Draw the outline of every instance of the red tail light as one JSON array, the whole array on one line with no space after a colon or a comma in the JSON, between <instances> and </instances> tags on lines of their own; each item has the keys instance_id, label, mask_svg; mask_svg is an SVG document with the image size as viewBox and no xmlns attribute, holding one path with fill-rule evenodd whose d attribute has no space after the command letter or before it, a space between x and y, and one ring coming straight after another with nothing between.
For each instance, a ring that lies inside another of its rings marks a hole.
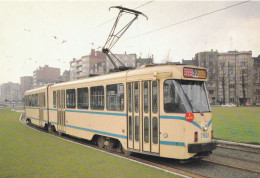
<instances>
[{"instance_id":1,"label":"red tail light","mask_svg":"<svg viewBox=\"0 0 260 178\"><path fill-rule=\"evenodd\" d=\"M211 139L213 139L213 130L211 130Z\"/></svg>"},{"instance_id":2,"label":"red tail light","mask_svg":"<svg viewBox=\"0 0 260 178\"><path fill-rule=\"evenodd\" d=\"M198 132L194 132L194 142L198 142Z\"/></svg>"}]
</instances>

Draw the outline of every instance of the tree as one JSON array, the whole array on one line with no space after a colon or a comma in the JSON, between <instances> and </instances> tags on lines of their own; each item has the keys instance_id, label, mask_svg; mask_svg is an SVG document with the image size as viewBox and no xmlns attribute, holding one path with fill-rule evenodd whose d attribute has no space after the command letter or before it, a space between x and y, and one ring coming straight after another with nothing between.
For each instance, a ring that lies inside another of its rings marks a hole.
<instances>
[{"instance_id":1,"label":"tree","mask_svg":"<svg viewBox=\"0 0 260 178\"><path fill-rule=\"evenodd\" d=\"M225 62L219 62L220 70L220 75L221 73L220 78L220 79L222 87L222 91L223 97L222 104L226 105L224 104L226 104L226 100L225 85L226 79L228 78L228 74L225 73Z\"/></svg>"},{"instance_id":2,"label":"tree","mask_svg":"<svg viewBox=\"0 0 260 178\"><path fill-rule=\"evenodd\" d=\"M242 104L245 106L246 104L246 90L245 75L243 74L247 73L247 69L246 68L242 68L241 66L242 78L242 84L243 98Z\"/></svg>"}]
</instances>

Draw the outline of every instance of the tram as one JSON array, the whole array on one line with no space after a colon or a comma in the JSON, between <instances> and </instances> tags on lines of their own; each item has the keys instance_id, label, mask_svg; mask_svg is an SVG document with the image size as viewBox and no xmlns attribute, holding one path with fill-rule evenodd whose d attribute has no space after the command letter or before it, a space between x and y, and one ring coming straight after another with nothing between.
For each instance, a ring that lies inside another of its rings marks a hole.
<instances>
[{"instance_id":1,"label":"tram","mask_svg":"<svg viewBox=\"0 0 260 178\"><path fill-rule=\"evenodd\" d=\"M161 66L143 66L139 69L129 70L102 75L89 78L66 82L46 85L46 86L30 90L25 93L25 117L27 122L42 127L48 128L49 132L55 131L59 134L66 134L85 139L94 141L100 148L119 149L128 154L132 152L170 158L181 159L188 159L194 157L209 155L216 148L216 144L213 140L212 117L205 84L207 80L207 72L205 68L195 66L183 65L163 65Z\"/></svg>"}]
</instances>

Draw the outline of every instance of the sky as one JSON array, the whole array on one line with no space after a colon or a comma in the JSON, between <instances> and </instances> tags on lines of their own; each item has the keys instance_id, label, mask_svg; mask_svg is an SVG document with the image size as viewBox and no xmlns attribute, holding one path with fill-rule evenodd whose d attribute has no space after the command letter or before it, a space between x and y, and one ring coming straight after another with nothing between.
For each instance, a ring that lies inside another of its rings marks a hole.
<instances>
[{"instance_id":1,"label":"sky","mask_svg":"<svg viewBox=\"0 0 260 178\"><path fill-rule=\"evenodd\" d=\"M190 60L199 52L212 50L217 50L220 52L226 52L231 50L246 51L252 51L253 57L260 55L260 2L254 1L250 1L231 8L214 13L150 33L146 33L156 29L173 24L238 3L243 1L148 1L120 1L115 1L0 1L0 83L13 82L19 82L21 76L32 76L34 71L40 66L47 65L60 68L62 72L69 69L69 62L74 58L79 58L90 53L91 48L96 49L103 46L114 23L114 19L118 13L118 9L109 9L110 6L121 6L133 9L143 5L137 9L148 16L148 20L140 15L134 23L118 42L111 51L116 54L121 53L135 53L137 56L146 57L153 55L155 62L162 62L168 57L173 62L181 61L182 59ZM119 27L127 23L133 17L125 14L120 21Z\"/></svg>"}]
</instances>

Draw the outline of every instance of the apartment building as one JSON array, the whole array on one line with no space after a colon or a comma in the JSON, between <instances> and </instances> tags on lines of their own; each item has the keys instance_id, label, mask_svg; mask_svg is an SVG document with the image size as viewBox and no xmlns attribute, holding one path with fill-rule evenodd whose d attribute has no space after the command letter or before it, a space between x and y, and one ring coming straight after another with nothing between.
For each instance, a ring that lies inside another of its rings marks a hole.
<instances>
[{"instance_id":1,"label":"apartment building","mask_svg":"<svg viewBox=\"0 0 260 178\"><path fill-rule=\"evenodd\" d=\"M208 91L210 103L214 104L217 103L228 103L245 104L243 103L253 104L257 103L259 98L254 96L258 93L260 94L260 91L258 87L258 82L259 70L259 66L258 57L253 60L251 51L237 51L221 52L210 50L212 51L198 52L193 59L199 66L206 67L208 71L208 81L206 84Z\"/></svg>"},{"instance_id":2,"label":"apartment building","mask_svg":"<svg viewBox=\"0 0 260 178\"><path fill-rule=\"evenodd\" d=\"M60 73L60 69L58 68L53 67L49 67L48 65L43 66L45 67L40 67L36 70L33 73L33 86L34 88L42 86L49 83L54 83L59 81Z\"/></svg>"}]
</instances>

